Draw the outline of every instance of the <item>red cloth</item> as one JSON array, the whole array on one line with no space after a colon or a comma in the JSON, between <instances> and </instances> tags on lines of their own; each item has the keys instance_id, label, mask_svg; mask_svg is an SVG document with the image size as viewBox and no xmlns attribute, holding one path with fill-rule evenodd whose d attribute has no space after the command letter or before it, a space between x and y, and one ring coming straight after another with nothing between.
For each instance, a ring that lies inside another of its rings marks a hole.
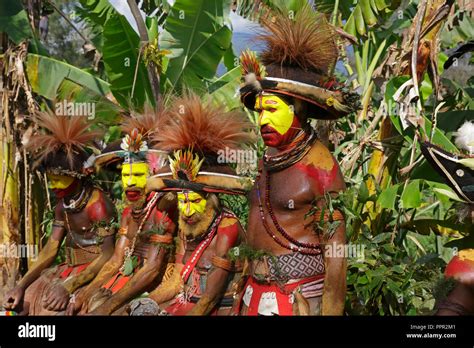
<instances>
[{"instance_id":1,"label":"red cloth","mask_svg":"<svg viewBox=\"0 0 474 348\"><path fill-rule=\"evenodd\" d=\"M255 316L259 315L258 310L261 298L263 293L274 292L276 295L276 301L278 305L278 315L283 316L293 316L293 303L294 297L291 293L299 286L325 276L323 275L319 276L309 277L296 282L282 286L278 286L276 283L264 284L258 283L253 277L249 277L244 288L244 297L248 286L252 286L253 290L246 316ZM243 301L242 297L241 301Z\"/></svg>"},{"instance_id":2,"label":"red cloth","mask_svg":"<svg viewBox=\"0 0 474 348\"><path fill-rule=\"evenodd\" d=\"M113 276L104 286L103 284L103 288L108 289L114 294L123 288L128 282L131 278L131 276L124 276L119 272Z\"/></svg>"},{"instance_id":3,"label":"red cloth","mask_svg":"<svg viewBox=\"0 0 474 348\"><path fill-rule=\"evenodd\" d=\"M63 269L62 269L59 278L64 279L71 275L72 276L74 276L80 273L87 268L90 264L90 263L83 264L74 266L69 266L65 263L64 263L59 266L60 267L65 268Z\"/></svg>"}]
</instances>

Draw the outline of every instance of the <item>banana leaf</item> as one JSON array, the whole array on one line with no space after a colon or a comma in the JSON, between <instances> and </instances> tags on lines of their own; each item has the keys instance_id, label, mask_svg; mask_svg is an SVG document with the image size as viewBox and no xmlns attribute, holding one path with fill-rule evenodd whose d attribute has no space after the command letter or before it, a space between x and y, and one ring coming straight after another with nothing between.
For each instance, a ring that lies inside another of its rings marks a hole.
<instances>
[{"instance_id":1,"label":"banana leaf","mask_svg":"<svg viewBox=\"0 0 474 348\"><path fill-rule=\"evenodd\" d=\"M172 51L166 72L162 79L164 85L170 92L175 90L180 91L184 85L188 87L202 91L207 91L205 80L211 80L215 75L218 66L231 43L232 32L225 24L225 18L224 9L229 7L229 0L224 1L216 0L202 0L192 1L176 0L165 22L165 30L160 36L160 48Z\"/></svg>"},{"instance_id":2,"label":"banana leaf","mask_svg":"<svg viewBox=\"0 0 474 348\"><path fill-rule=\"evenodd\" d=\"M99 95L106 96L110 91L110 84L107 82L87 72L65 62L44 56L30 53L27 57L26 66L27 75L33 91L38 94L50 100L55 100L57 96L59 87L65 79L71 80L81 86L85 87Z\"/></svg>"}]
</instances>

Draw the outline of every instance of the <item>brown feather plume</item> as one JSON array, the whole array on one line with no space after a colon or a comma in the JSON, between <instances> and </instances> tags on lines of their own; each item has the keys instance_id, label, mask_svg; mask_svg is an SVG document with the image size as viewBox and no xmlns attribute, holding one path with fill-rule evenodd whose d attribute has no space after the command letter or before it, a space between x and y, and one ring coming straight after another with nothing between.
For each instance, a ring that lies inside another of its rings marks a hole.
<instances>
[{"instance_id":1,"label":"brown feather plume","mask_svg":"<svg viewBox=\"0 0 474 348\"><path fill-rule=\"evenodd\" d=\"M28 150L35 151L35 156L37 157L36 164L37 165L48 158L53 157L55 153L63 152L71 169L74 167L75 156L86 157L86 147L92 145L92 141L103 134L98 131L90 131L86 117L78 116L58 116L50 112L37 112L33 118L37 125L47 133L40 133L32 137L26 146Z\"/></svg>"},{"instance_id":2,"label":"brown feather plume","mask_svg":"<svg viewBox=\"0 0 474 348\"><path fill-rule=\"evenodd\" d=\"M338 57L338 51L334 38L336 34L323 15L313 10L310 4L307 3L303 8L296 13L293 18L290 13L278 12L275 16L262 18L262 26L269 31L258 36L258 39L264 42L266 46L261 55L262 62L266 65L287 66L300 68L306 71L312 71L319 74L326 75L333 69Z\"/></svg>"},{"instance_id":3,"label":"brown feather plume","mask_svg":"<svg viewBox=\"0 0 474 348\"><path fill-rule=\"evenodd\" d=\"M150 107L146 107L143 113L132 112L130 116L126 116L121 124L121 130L126 134L130 134L133 129L137 129L140 133L144 137L151 140L160 127L160 123L164 120L166 111L164 107L156 110Z\"/></svg>"},{"instance_id":4,"label":"brown feather plume","mask_svg":"<svg viewBox=\"0 0 474 348\"><path fill-rule=\"evenodd\" d=\"M199 96L188 91L184 96L175 99L166 117L166 121L158 134L153 138L158 144L156 147L162 150L169 151L173 151L187 148L191 148L204 154L216 154L219 150L240 148L245 144L254 142L254 134L248 131L254 127L241 112L237 111L224 112L221 107L212 104L211 101L203 102Z\"/></svg>"}]
</instances>

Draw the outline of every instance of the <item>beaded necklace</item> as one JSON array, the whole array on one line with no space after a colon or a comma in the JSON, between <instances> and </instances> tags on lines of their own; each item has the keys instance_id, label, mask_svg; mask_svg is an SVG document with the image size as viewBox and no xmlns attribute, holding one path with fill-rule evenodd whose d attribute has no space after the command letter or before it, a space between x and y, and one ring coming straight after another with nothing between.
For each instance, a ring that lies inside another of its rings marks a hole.
<instances>
[{"instance_id":1,"label":"beaded necklace","mask_svg":"<svg viewBox=\"0 0 474 348\"><path fill-rule=\"evenodd\" d=\"M269 155L264 155L263 160L265 167L268 171L277 171L282 170L291 166L301 160L309 151L313 143L317 138L315 131L311 128L310 134L308 136L303 130L296 136L294 141L290 144L288 149L278 154L273 156Z\"/></svg>"},{"instance_id":2,"label":"beaded necklace","mask_svg":"<svg viewBox=\"0 0 474 348\"><path fill-rule=\"evenodd\" d=\"M68 204L65 203L65 199L64 198L62 203L64 210L70 213L76 213L80 211L85 207L89 200L92 195L93 189L90 187L85 186L78 195L78 197L74 199L70 199Z\"/></svg>"},{"instance_id":3,"label":"beaded necklace","mask_svg":"<svg viewBox=\"0 0 474 348\"><path fill-rule=\"evenodd\" d=\"M259 203L259 210L263 226L268 235L278 244L282 247L292 251L310 255L314 255L321 254L321 246L316 243L305 243L297 240L287 233L283 227L278 222L272 208L270 201L270 176L268 172L266 174L266 188L265 201L267 208L269 214L277 230L289 243L286 243L277 237L272 231L266 220L264 209L262 202L260 188L258 178L256 182L257 188L257 195Z\"/></svg>"},{"instance_id":4,"label":"beaded necklace","mask_svg":"<svg viewBox=\"0 0 474 348\"><path fill-rule=\"evenodd\" d=\"M154 207L158 200L158 199L162 197L162 193L155 193L153 197L150 200L147 205L144 209L145 213L143 218L134 236L130 247L126 247L124 251L124 262L119 270L122 274L124 272L126 264L131 257L134 251L137 238L141 233L144 225L146 221L152 212Z\"/></svg>"}]
</instances>

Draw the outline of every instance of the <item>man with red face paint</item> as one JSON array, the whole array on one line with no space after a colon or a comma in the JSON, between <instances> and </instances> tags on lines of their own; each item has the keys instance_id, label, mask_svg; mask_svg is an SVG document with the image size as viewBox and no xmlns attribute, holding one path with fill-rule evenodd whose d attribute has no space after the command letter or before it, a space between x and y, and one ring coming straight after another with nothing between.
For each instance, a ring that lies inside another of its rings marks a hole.
<instances>
[{"instance_id":1,"label":"man with red face paint","mask_svg":"<svg viewBox=\"0 0 474 348\"><path fill-rule=\"evenodd\" d=\"M92 280L113 252L115 229L110 225L115 213L112 202L104 192L92 184L87 176L90 171L83 166L88 164L89 155L84 148L98 136L97 132L89 132L85 117L65 117L47 113L39 113L36 118L37 123L45 130L50 130L49 134L37 134L28 145L30 150L37 150L39 169L46 172L50 187L56 196L57 202L51 236L31 269L25 274L16 287L5 295L4 308L16 310L21 314L36 315L62 315L75 291ZM64 238L66 251L66 262L58 266L52 267Z\"/></svg>"},{"instance_id":2,"label":"man with red face paint","mask_svg":"<svg viewBox=\"0 0 474 348\"><path fill-rule=\"evenodd\" d=\"M237 216L229 209L222 206L218 193L243 194L252 186L252 181L248 178L237 176L230 166L217 160L219 152L236 151L252 139L246 131L251 125L239 112L223 112L221 107L204 102L196 95L190 94L173 101L174 106L169 116L169 121L157 135L158 147L170 152L170 171L158 174L149 179L147 186L151 190L176 192L178 200L178 234L174 265L171 273L164 277L163 282L145 299L136 299L130 304L131 315L155 314L180 315L226 315L230 313L233 302L233 281L237 280L240 274L228 252L246 238Z\"/></svg>"},{"instance_id":3,"label":"man with red face paint","mask_svg":"<svg viewBox=\"0 0 474 348\"><path fill-rule=\"evenodd\" d=\"M323 17L315 13L309 5L294 17L284 12L275 13L262 23L269 33L260 37L267 45L261 56L263 67L252 52L243 52L241 59L244 82L240 89L242 103L249 109L257 112L261 135L267 149L259 166L259 173L254 187L250 193L250 208L247 232L248 245L247 258L247 279L242 288L239 306L241 315L343 315L346 281L346 262L344 257L330 252L330 248L337 248L345 243L345 230L344 217L337 208L329 210L328 195L334 197L346 187L337 162L326 147L318 140L315 132L308 122L308 118L334 119L351 112L354 97L334 88L334 83L327 78L337 59L337 50L332 31Z\"/></svg>"},{"instance_id":4,"label":"man with red face paint","mask_svg":"<svg viewBox=\"0 0 474 348\"><path fill-rule=\"evenodd\" d=\"M168 156L165 152L148 149L149 131L154 128L153 124L147 124L147 113L128 121L136 126L123 139L118 149L112 150L114 146L104 149L103 153L96 158L96 166L111 166L111 163L118 160L121 165L121 173L122 183L127 205L121 216L121 227L113 256L107 262L94 280L79 295L71 311L71 315L80 310L79 314L107 315L111 314L118 315L127 314L120 308L135 297L156 287L168 261L169 250L173 248L173 241L175 230L175 220L176 202L173 195L153 192L149 194L145 191L147 180L150 174L157 170L162 169L153 166L156 157ZM160 119L157 112L155 119ZM157 161L163 165L165 161ZM124 129L130 128L125 124Z\"/></svg>"}]
</instances>

